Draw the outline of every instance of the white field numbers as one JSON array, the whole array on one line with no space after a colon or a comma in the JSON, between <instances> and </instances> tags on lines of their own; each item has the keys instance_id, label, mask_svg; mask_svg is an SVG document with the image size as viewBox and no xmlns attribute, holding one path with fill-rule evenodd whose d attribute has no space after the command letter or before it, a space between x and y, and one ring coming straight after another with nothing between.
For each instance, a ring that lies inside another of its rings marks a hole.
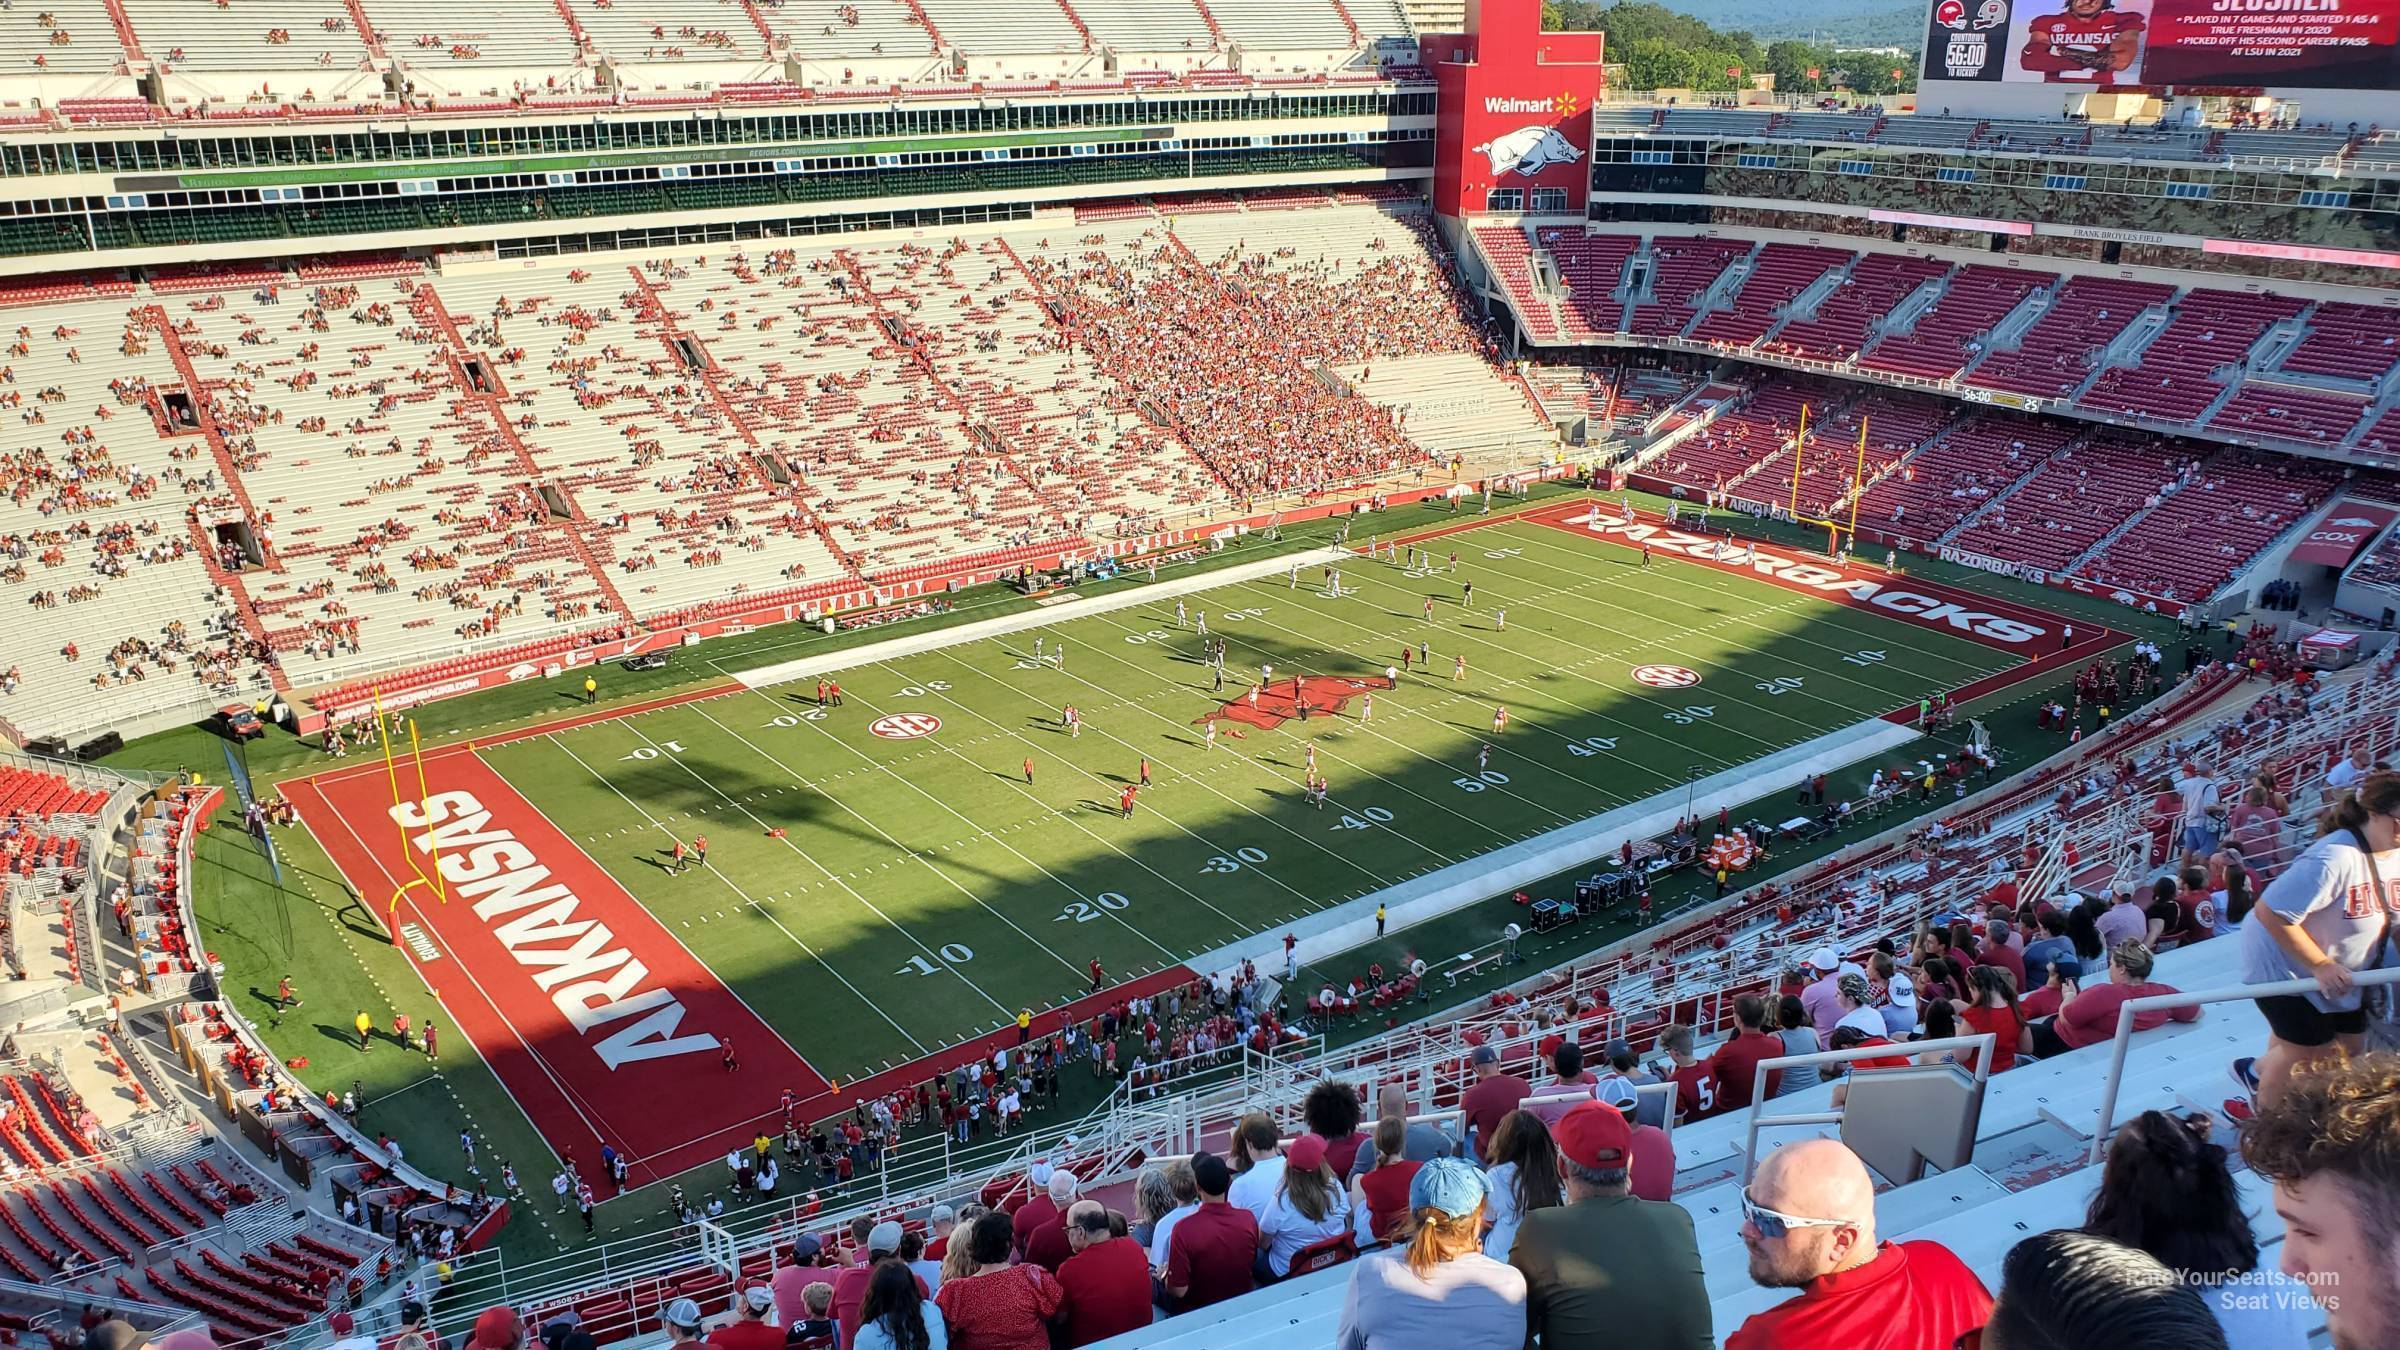
<instances>
[{"instance_id":1,"label":"white field numbers","mask_svg":"<svg viewBox=\"0 0 2400 1350\"><path fill-rule=\"evenodd\" d=\"M805 722L820 722L828 719L829 710L821 707L810 707L797 714L782 714L774 717L762 725L772 728L794 728Z\"/></svg>"},{"instance_id":2,"label":"white field numbers","mask_svg":"<svg viewBox=\"0 0 2400 1350\"><path fill-rule=\"evenodd\" d=\"M620 761L651 761L659 758L662 752L674 755L683 755L686 749L680 742L673 740L661 741L657 746L642 746L620 757Z\"/></svg>"},{"instance_id":3,"label":"white field numbers","mask_svg":"<svg viewBox=\"0 0 2400 1350\"><path fill-rule=\"evenodd\" d=\"M1124 641L1132 645L1144 645L1171 641L1176 636L1172 631L1158 628L1153 628L1125 634ZM1268 606L1240 608L1224 611L1214 616L1219 622L1236 622L1261 618L1269 612Z\"/></svg>"},{"instance_id":4,"label":"white field numbers","mask_svg":"<svg viewBox=\"0 0 2400 1350\"><path fill-rule=\"evenodd\" d=\"M1211 857L1200 869L1203 873L1224 874L1238 872L1246 865L1254 866L1266 863L1270 855L1266 850L1252 846L1245 846L1234 851L1232 855L1221 854Z\"/></svg>"},{"instance_id":5,"label":"white field numbers","mask_svg":"<svg viewBox=\"0 0 2400 1350\"><path fill-rule=\"evenodd\" d=\"M1689 705L1681 709L1669 710L1663 714L1664 720L1676 725L1685 726L1691 725L1698 721L1713 718L1715 714L1714 705Z\"/></svg>"},{"instance_id":6,"label":"white field numbers","mask_svg":"<svg viewBox=\"0 0 2400 1350\"><path fill-rule=\"evenodd\" d=\"M1367 829L1389 824L1394 820L1394 814L1386 809L1373 806L1361 808L1357 815L1343 813L1338 824L1329 828L1334 831Z\"/></svg>"},{"instance_id":7,"label":"white field numbers","mask_svg":"<svg viewBox=\"0 0 2400 1350\"><path fill-rule=\"evenodd\" d=\"M1472 775L1458 777L1453 780L1455 786L1463 792L1478 793L1485 791L1490 787L1505 786L1512 780L1502 771L1486 769Z\"/></svg>"},{"instance_id":8,"label":"white field numbers","mask_svg":"<svg viewBox=\"0 0 2400 1350\"><path fill-rule=\"evenodd\" d=\"M919 698L931 693L948 692L952 687L948 682L940 680L930 680L920 685L906 685L895 691L893 698Z\"/></svg>"},{"instance_id":9,"label":"white field numbers","mask_svg":"<svg viewBox=\"0 0 2400 1350\"><path fill-rule=\"evenodd\" d=\"M974 959L975 953L963 944L949 943L939 948L935 954L939 962L924 955L913 955L894 973L901 974L932 975L940 972L946 967L962 965Z\"/></svg>"},{"instance_id":10,"label":"white field numbers","mask_svg":"<svg viewBox=\"0 0 2400 1350\"><path fill-rule=\"evenodd\" d=\"M1055 918L1053 922L1070 921L1087 924L1102 917L1103 912L1122 911L1130 907L1131 901L1124 893L1102 892L1089 901L1079 900L1072 902Z\"/></svg>"},{"instance_id":11,"label":"white field numbers","mask_svg":"<svg viewBox=\"0 0 2400 1350\"><path fill-rule=\"evenodd\" d=\"M1614 750L1618 743L1616 738L1611 737L1591 736L1578 741L1571 741L1566 744L1570 754L1580 757L1588 757Z\"/></svg>"},{"instance_id":12,"label":"white field numbers","mask_svg":"<svg viewBox=\"0 0 2400 1350\"><path fill-rule=\"evenodd\" d=\"M1803 678L1794 676L1784 676L1756 682L1754 687L1771 697L1801 690L1804 685Z\"/></svg>"},{"instance_id":13,"label":"white field numbers","mask_svg":"<svg viewBox=\"0 0 2400 1350\"><path fill-rule=\"evenodd\" d=\"M1887 653L1880 650L1867 649L1846 655L1841 659L1846 663L1864 667L1875 665L1887 661Z\"/></svg>"}]
</instances>

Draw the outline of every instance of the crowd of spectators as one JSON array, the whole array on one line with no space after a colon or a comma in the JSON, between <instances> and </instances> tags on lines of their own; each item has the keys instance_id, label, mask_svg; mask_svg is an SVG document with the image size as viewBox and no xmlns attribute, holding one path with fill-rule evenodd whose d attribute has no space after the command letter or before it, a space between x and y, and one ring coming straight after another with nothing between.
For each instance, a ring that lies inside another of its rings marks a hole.
<instances>
[{"instance_id":1,"label":"crowd of spectators","mask_svg":"<svg viewBox=\"0 0 2400 1350\"><path fill-rule=\"evenodd\" d=\"M1067 304L1076 331L1135 398L1166 409L1176 427L1238 497L1307 489L1421 469L1428 460L1406 435L1405 418L1318 378L1322 367L1360 365L1412 355L1493 349L1439 269L1440 252L1428 236L1416 249L1376 248L1374 258L1304 257L1291 245L1256 251L1237 243L1218 258L1200 258L1163 226L1112 247L1108 235L1086 235L1077 247L1026 258L1038 285Z\"/></svg>"}]
</instances>

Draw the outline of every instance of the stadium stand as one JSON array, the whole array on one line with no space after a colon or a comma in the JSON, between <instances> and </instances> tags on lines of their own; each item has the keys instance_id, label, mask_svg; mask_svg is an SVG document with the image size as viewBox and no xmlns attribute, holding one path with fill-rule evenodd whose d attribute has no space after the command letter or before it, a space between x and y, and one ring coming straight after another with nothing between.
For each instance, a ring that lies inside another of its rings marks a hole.
<instances>
[{"instance_id":1,"label":"stadium stand","mask_svg":"<svg viewBox=\"0 0 2400 1350\"><path fill-rule=\"evenodd\" d=\"M2005 556L2045 570L2063 571L2188 473L2196 471L2196 460L2187 447L2167 456L2153 438L2105 430L2080 438L2059 451L2015 491L1991 504L1954 537L1960 547L1995 556Z\"/></svg>"},{"instance_id":2,"label":"stadium stand","mask_svg":"<svg viewBox=\"0 0 2400 1350\"><path fill-rule=\"evenodd\" d=\"M1819 360L1844 360L1855 356L1868 344L1873 327L1925 288L1948 273L1948 267L1938 261L1906 255L1870 252L1859 256L1843 278L1837 291L1820 299L1812 316L1795 318L1761 346L1760 350Z\"/></svg>"},{"instance_id":3,"label":"stadium stand","mask_svg":"<svg viewBox=\"0 0 2400 1350\"><path fill-rule=\"evenodd\" d=\"M2127 587L2164 598L2191 601L2211 596L2261 550L2312 513L2343 482L2340 470L2328 463L2234 450L2208 460L2076 570L2106 585Z\"/></svg>"},{"instance_id":4,"label":"stadium stand","mask_svg":"<svg viewBox=\"0 0 2400 1350\"><path fill-rule=\"evenodd\" d=\"M1620 1036L1646 1057L1669 1026L1697 1028L1704 1041L1727 1028L1738 996L1795 985L1828 945L1842 962L1868 959L1878 938L1914 955L1929 917L1980 912L1984 892L2018 896L2007 926L2027 923L2034 898L2136 886L2173 862L2178 800L2155 792L2205 745L2213 778L2231 788L2261 775L2299 797L2353 744L2387 750L2400 740L2400 688L2385 669L2308 691L2247 681L2212 663L2165 704L1949 815L1940 831L1910 828L1780 883L1699 910L1593 960L1532 977L1460 1014L1412 1023L1352 1047L1294 1062L1254 1061L1238 1078L1186 1091L1170 1105L1128 1099L1110 1112L1036 1136L988 1171L846 1212L805 1205L740 1219L750 1237L734 1270L694 1262L680 1244L629 1247L613 1258L637 1273L530 1299L538 1321L575 1307L596 1337L651 1343L659 1308L679 1295L709 1302L739 1277L762 1277L783 1260L794 1226L818 1239L817 1268L838 1269L851 1212L925 1230L936 1204L982 1203L1013 1211L1056 1168L1077 1172L1083 1191L1143 1222L1130 1184L1144 1167L1223 1143L1238 1116L1264 1110L1288 1140L1301 1133L1304 1094L1329 1079L1374 1098L1377 1084L1399 1089L1413 1120L1445 1129L1457 1123L1473 1050L1548 1091L1545 1045L1569 1038L1589 1047ZM2264 1038L2264 1021L2247 1000L2212 1004L2191 1019L2144 1023L2126 1039L2123 1071L2109 1069L2117 1045L2109 1036L1993 1072L1968 1116L1971 1145L1953 1168L1881 1182L1874 1206L1883 1238L1941 1242L1992 1287L2003 1255L2024 1234L2078 1224L2100 1173L2089 1161L2117 1125L2148 1109L2226 1117L2203 1085ZM1693 1217L1718 1336L1790 1295L1749 1283L1737 1194L1763 1151L1796 1138L1845 1136L1881 1084L1947 1080L1956 1068L1853 1066L1848 1076L1722 1113L1671 1114L1672 1199ZM1282 1345L1327 1335L1345 1300L1349 1272L1340 1265L1129 1332L1109 1347ZM2202 992L2238 982L2239 942L2204 939L2159 952L2150 987ZM2280 1231L2255 1179L2240 1179L2270 1264ZM1789 1115L1804 1123L1756 1126L1753 1115Z\"/></svg>"},{"instance_id":5,"label":"stadium stand","mask_svg":"<svg viewBox=\"0 0 2400 1350\"><path fill-rule=\"evenodd\" d=\"M18 464L15 501L0 501L1 594L75 615L71 642L22 654L11 700L29 725L105 690L117 716L253 695L270 678L335 684L370 669L575 635L770 595L836 589L910 569L1146 532L1233 494L1306 488L1413 467L1432 451L1529 445L1541 430L1527 408L1467 421L1421 445L1370 399L1331 393L1312 371L1444 355L1465 358L1459 389L1477 388L1490 346L1442 277L1446 254L1419 212L1296 193L1242 208L1095 224L1072 246L1064 233L962 233L938 241L722 251L602 270L562 262L504 273L431 276L391 263L309 281L275 268L201 271L155 281L128 321L121 296L59 304L51 332L25 335L19 367L51 383L45 400L105 412L60 429L60 450ZM1296 420L1281 451L1252 444L1243 409L1203 393L1231 369L1283 391ZM1188 322L1218 332L1202 381L1136 371L1125 360ZM88 527L55 538L44 517L71 502ZM121 359L82 362L105 333ZM1318 433L1347 448L1299 459ZM1069 343L1096 347L1099 363L1073 359Z\"/></svg>"},{"instance_id":6,"label":"stadium stand","mask_svg":"<svg viewBox=\"0 0 2400 1350\"><path fill-rule=\"evenodd\" d=\"M2109 366L2078 400L2084 407L2196 422L2219 401L2228 385L2240 382L2222 378L2227 367L2240 368L2263 335L2297 315L2306 306L2292 298L2194 288L2173 302L2170 321L2151 340L2135 364Z\"/></svg>"},{"instance_id":7,"label":"stadium stand","mask_svg":"<svg viewBox=\"0 0 2400 1350\"><path fill-rule=\"evenodd\" d=\"M1933 302L1905 331L1894 330L1860 354L1859 366L1888 373L1940 379L1957 375L1986 352L1995 329L2033 295L2053 279L2048 275L1982 265L1962 267L1950 276Z\"/></svg>"},{"instance_id":8,"label":"stadium stand","mask_svg":"<svg viewBox=\"0 0 2400 1350\"><path fill-rule=\"evenodd\" d=\"M1745 242L1704 239L1652 240L1646 260L1651 270L1646 298L1636 293L1626 327L1633 336L1680 336L1731 266L1750 255L1753 246Z\"/></svg>"},{"instance_id":9,"label":"stadium stand","mask_svg":"<svg viewBox=\"0 0 2400 1350\"><path fill-rule=\"evenodd\" d=\"M1927 448L1868 489L1861 497L1860 521L1912 538L1943 539L1963 521L2003 498L2078 434L2070 423L1980 410L1959 420Z\"/></svg>"}]
</instances>

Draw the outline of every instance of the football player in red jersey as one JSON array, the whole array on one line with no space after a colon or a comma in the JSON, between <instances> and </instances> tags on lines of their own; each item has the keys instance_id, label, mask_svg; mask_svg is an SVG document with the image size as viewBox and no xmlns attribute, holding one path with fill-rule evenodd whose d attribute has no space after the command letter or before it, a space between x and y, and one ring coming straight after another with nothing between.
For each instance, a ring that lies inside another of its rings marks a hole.
<instances>
[{"instance_id":1,"label":"football player in red jersey","mask_svg":"<svg viewBox=\"0 0 2400 1350\"><path fill-rule=\"evenodd\" d=\"M2131 69L2137 59L2145 27L2143 16L2116 11L2111 0L2066 0L2064 13L2039 16L2030 22L2026 44L2020 52L2020 68L2044 74L2046 81L2111 85L2117 75Z\"/></svg>"}]
</instances>

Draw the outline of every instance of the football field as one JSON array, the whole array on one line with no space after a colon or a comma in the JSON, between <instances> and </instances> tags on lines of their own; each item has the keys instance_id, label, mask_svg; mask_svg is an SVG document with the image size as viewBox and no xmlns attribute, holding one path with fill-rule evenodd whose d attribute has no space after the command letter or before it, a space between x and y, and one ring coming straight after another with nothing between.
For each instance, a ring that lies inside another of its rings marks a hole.
<instances>
[{"instance_id":1,"label":"football field","mask_svg":"<svg viewBox=\"0 0 2400 1350\"><path fill-rule=\"evenodd\" d=\"M776 1113L782 1091L843 1106L862 1078L914 1082L925 1062L1010 1024L1019 1012L1079 1014L1094 990L1180 981L1228 947L1331 909L1405 897L1410 881L1639 800L1678 802L1691 781L1869 728L1935 690L1975 696L2105 647L2115 634L2078 631L2070 648L2049 615L1774 553L1694 558L1716 547L1649 522L1602 519L1586 498L1422 538L1423 561L1327 557L1229 583L1168 572L1115 608L1063 603L996 624L855 649L819 670L795 668L427 755L423 789L405 763L398 798L380 760L343 765L286 788L356 890L378 902L412 881L394 916L401 946L547 1138L591 1157L601 1139L631 1150L654 1178L715 1155L725 1131ZM1872 765L1836 775L1838 795L1856 793ZM819 705L818 678L839 680L840 705ZM1223 688L1206 650L1226 643Z\"/></svg>"}]
</instances>

